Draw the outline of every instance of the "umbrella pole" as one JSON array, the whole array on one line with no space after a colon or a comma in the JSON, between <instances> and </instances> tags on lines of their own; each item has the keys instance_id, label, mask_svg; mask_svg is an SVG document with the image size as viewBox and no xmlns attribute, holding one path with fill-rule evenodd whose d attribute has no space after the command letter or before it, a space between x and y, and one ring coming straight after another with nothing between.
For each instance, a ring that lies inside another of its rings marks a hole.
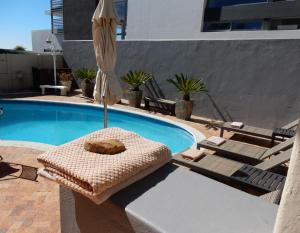
<instances>
[{"instance_id":1,"label":"umbrella pole","mask_svg":"<svg viewBox=\"0 0 300 233\"><path fill-rule=\"evenodd\" d=\"M102 95L102 100L104 108L103 115L104 113L104 119L103 123L104 123L103 127L104 129L107 128L107 122L108 108L107 99L108 87L107 83L103 84L106 86L104 88L105 92L104 90L104 95ZM98 72L100 72L99 70Z\"/></svg>"},{"instance_id":2,"label":"umbrella pole","mask_svg":"<svg viewBox=\"0 0 300 233\"><path fill-rule=\"evenodd\" d=\"M57 78L56 69L57 71L56 64L56 55L54 51L52 57L53 55L53 61L54 75L54 84L56 87L57 83Z\"/></svg>"},{"instance_id":3,"label":"umbrella pole","mask_svg":"<svg viewBox=\"0 0 300 233\"><path fill-rule=\"evenodd\" d=\"M104 129L107 128L107 104L106 97L104 97Z\"/></svg>"}]
</instances>

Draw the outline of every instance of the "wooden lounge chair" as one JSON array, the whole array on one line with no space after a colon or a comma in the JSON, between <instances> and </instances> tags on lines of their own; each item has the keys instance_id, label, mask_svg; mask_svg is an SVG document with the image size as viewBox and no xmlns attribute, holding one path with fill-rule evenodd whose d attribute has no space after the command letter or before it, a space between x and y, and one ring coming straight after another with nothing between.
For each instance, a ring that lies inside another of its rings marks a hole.
<instances>
[{"instance_id":1,"label":"wooden lounge chair","mask_svg":"<svg viewBox=\"0 0 300 233\"><path fill-rule=\"evenodd\" d=\"M219 146L210 144L205 139L197 144L197 149L203 148L215 151L224 157L227 157L234 160L245 162L250 164L255 165L265 159L275 154L292 147L294 141L294 137L282 142L277 145L270 148L265 148L249 144L231 140L227 140Z\"/></svg>"},{"instance_id":2,"label":"wooden lounge chair","mask_svg":"<svg viewBox=\"0 0 300 233\"><path fill-rule=\"evenodd\" d=\"M231 123L233 122L225 122L221 127L220 136L223 137L224 131L229 131L237 133L242 134L268 139L272 139L273 137L273 130L250 126L249 125L245 125L241 128L236 128L231 126ZM299 122L299 119L296 120L288 124L281 127L283 129L293 129L298 126Z\"/></svg>"},{"instance_id":3,"label":"wooden lounge chair","mask_svg":"<svg viewBox=\"0 0 300 233\"><path fill-rule=\"evenodd\" d=\"M221 157L222 156L208 154L203 157L197 161L188 160L183 158L181 154L175 155L173 159L174 162L179 164L190 168L195 171L218 180L227 181L232 181L241 184L254 187L261 190L271 192L277 190L281 190L284 184L286 176L281 175L268 171L273 168L289 161L292 148L285 151L262 162L255 166L253 166Z\"/></svg>"},{"instance_id":4,"label":"wooden lounge chair","mask_svg":"<svg viewBox=\"0 0 300 233\"><path fill-rule=\"evenodd\" d=\"M176 102L175 101L167 100L155 80L156 79L151 79L153 80L149 80L145 85L146 88L148 93L148 96L144 97L145 107L146 110L150 110L150 108L153 108L158 109L163 112L165 112L171 115L174 115L175 117L175 106ZM151 103L154 105L153 107L151 104Z\"/></svg>"}]
</instances>

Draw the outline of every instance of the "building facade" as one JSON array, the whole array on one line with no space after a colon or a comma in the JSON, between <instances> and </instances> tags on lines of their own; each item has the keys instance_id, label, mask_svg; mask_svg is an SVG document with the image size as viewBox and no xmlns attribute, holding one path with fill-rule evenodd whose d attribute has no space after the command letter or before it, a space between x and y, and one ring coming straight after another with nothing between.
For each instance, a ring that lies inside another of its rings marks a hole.
<instances>
[{"instance_id":1,"label":"building facade","mask_svg":"<svg viewBox=\"0 0 300 233\"><path fill-rule=\"evenodd\" d=\"M64 38L63 39L63 34L56 34L53 38L52 36L52 32L49 28L48 30L34 30L31 32L32 44L32 51L36 53L44 53L45 51L45 50L49 49L49 45L46 41L50 38L52 38L54 45L55 49L61 51L62 49L62 45Z\"/></svg>"},{"instance_id":2,"label":"building facade","mask_svg":"<svg viewBox=\"0 0 300 233\"><path fill-rule=\"evenodd\" d=\"M78 0L74 1L70 0L63 0L63 26L64 36L65 40L92 40L92 17L99 0L88 0L90 1L82 0ZM125 39L126 33L127 12L127 8L128 0L114 0L115 7L119 16L123 23L123 25L117 27L118 39ZM56 26L52 25L52 29ZM50 1L56 1L52 0Z\"/></svg>"},{"instance_id":3,"label":"building facade","mask_svg":"<svg viewBox=\"0 0 300 233\"><path fill-rule=\"evenodd\" d=\"M229 31L235 31L235 35L241 35L245 34L244 32L279 30L298 30L300 23L300 1L294 1L240 0L192 0L186 1L166 0L162 2L158 0L146 0L142 1L136 0L128 0L127 39L195 39L208 38L212 36L204 32L223 32L220 36L225 38L232 36L223 33ZM259 36L260 33L255 33Z\"/></svg>"},{"instance_id":4,"label":"building facade","mask_svg":"<svg viewBox=\"0 0 300 233\"><path fill-rule=\"evenodd\" d=\"M300 66L300 32L298 22L300 12L298 1L241 1L225 0L219 1L191 0L187 1L171 0L128 0L119 5L117 10L124 20L123 39L117 42L118 59L116 67L116 76L122 76L130 70L143 70L153 73L158 84L167 98L175 100L181 96L166 80L178 73L186 73L202 79L207 83L209 94L196 94L192 96L195 102L194 114L217 119L241 121L253 125L272 128L293 120L300 115L300 97L298 93ZM63 43L64 57L69 67L75 70L84 67L97 69L92 41L91 22L92 16L98 2L97 0L63 0L63 23L64 39ZM223 29L220 25L225 23L231 24Z\"/></svg>"},{"instance_id":5,"label":"building facade","mask_svg":"<svg viewBox=\"0 0 300 233\"><path fill-rule=\"evenodd\" d=\"M205 10L204 24L203 31L225 31L229 30L233 31L244 30L295 30L300 29L300 1L268 0L208 0Z\"/></svg>"},{"instance_id":6,"label":"building facade","mask_svg":"<svg viewBox=\"0 0 300 233\"><path fill-rule=\"evenodd\" d=\"M224 32L235 32L236 35L242 35L248 32L263 31L265 35L268 31L279 31L283 30L296 31L300 29L300 1L264 0L191 0L187 1L167 0L162 1L158 0L114 0L115 6L120 17L124 24L117 29L118 39L138 40L145 39L198 39L210 37L210 34L204 32L222 32L223 36L231 37ZM51 16L52 18L52 31L59 33L64 31L65 39L91 39L91 21L92 15L99 0L94 0L86 1L80 0L76 1L68 0L51 0L52 4ZM280 32L272 33L277 36ZM262 33L255 33L259 36ZM63 9L59 6L63 4Z\"/></svg>"}]
</instances>

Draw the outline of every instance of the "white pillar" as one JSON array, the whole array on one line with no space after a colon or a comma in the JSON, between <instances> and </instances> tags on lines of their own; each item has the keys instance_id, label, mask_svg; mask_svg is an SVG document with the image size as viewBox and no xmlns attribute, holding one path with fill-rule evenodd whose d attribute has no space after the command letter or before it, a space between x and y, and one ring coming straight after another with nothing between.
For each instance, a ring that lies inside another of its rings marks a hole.
<instances>
[{"instance_id":1,"label":"white pillar","mask_svg":"<svg viewBox=\"0 0 300 233\"><path fill-rule=\"evenodd\" d=\"M292 151L287 178L283 192L280 205L278 211L277 217L274 230L274 233L300 233L300 223L299 219L300 213L300 127L297 128L297 133Z\"/></svg>"},{"instance_id":2,"label":"white pillar","mask_svg":"<svg viewBox=\"0 0 300 233\"><path fill-rule=\"evenodd\" d=\"M53 57L53 61L54 75L54 85L56 86L57 85L57 81L56 66L56 57L55 50L52 55Z\"/></svg>"}]
</instances>

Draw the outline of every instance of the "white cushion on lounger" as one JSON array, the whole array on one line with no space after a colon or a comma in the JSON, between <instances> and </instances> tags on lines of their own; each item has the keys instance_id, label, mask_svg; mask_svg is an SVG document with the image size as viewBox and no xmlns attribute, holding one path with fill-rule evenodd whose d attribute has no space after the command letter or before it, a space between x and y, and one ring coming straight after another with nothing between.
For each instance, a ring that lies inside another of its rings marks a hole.
<instances>
[{"instance_id":1,"label":"white cushion on lounger","mask_svg":"<svg viewBox=\"0 0 300 233\"><path fill-rule=\"evenodd\" d=\"M208 144L210 144L218 146L222 144L227 140L221 137L213 136L212 136L207 139L206 140Z\"/></svg>"},{"instance_id":2,"label":"white cushion on lounger","mask_svg":"<svg viewBox=\"0 0 300 233\"><path fill-rule=\"evenodd\" d=\"M200 150L196 149L189 149L181 153L182 157L186 159L192 160L194 161L199 159L205 156L207 154L205 154L203 149Z\"/></svg>"},{"instance_id":3,"label":"white cushion on lounger","mask_svg":"<svg viewBox=\"0 0 300 233\"><path fill-rule=\"evenodd\" d=\"M242 128L244 126L243 122L232 122L231 125L233 128Z\"/></svg>"}]
</instances>

